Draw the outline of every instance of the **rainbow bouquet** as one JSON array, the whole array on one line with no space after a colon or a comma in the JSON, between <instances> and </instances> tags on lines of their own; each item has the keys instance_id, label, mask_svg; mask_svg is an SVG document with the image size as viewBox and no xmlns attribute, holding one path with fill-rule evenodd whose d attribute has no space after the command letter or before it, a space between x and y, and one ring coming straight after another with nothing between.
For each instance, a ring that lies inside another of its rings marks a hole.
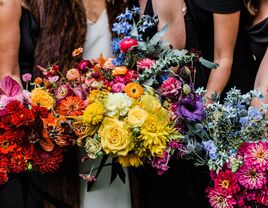
<instances>
[{"instance_id":1,"label":"rainbow bouquet","mask_svg":"<svg viewBox=\"0 0 268 208\"><path fill-rule=\"evenodd\" d=\"M242 94L236 89L229 90L222 104L216 101L206 107L204 119L200 122L196 123L188 123L188 127L187 138L181 141L184 145L181 150L186 158L194 159L197 165L205 165L209 167L211 174L212 186L207 189L209 201L212 207L218 208L219 207L225 208L238 207L268 207L268 201L267 177L268 169L268 151L267 128L268 122L265 118L266 106L260 109L256 109L250 106L251 100L257 97L261 100L261 94L256 91L252 91L246 94Z\"/></svg>"}]
</instances>

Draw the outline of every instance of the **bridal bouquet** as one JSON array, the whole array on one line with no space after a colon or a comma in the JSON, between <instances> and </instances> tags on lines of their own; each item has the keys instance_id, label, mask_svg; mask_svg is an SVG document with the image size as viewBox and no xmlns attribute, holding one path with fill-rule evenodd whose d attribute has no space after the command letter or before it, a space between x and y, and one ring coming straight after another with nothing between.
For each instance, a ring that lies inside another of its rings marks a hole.
<instances>
[{"instance_id":1,"label":"bridal bouquet","mask_svg":"<svg viewBox=\"0 0 268 208\"><path fill-rule=\"evenodd\" d=\"M8 181L10 175L21 173L28 171L38 171L42 173L52 172L57 170L63 158L62 153L62 149L47 142L46 133L43 128L43 120L48 118L49 109L52 105L52 99L47 98L50 97L44 93L39 95L39 92L33 92L31 95L29 91L23 90L20 85L14 80L11 77L7 76L0 81L0 186ZM47 104L44 106L40 105L36 105L36 101L37 97L42 97L43 102ZM27 83L31 78L31 76L26 74L24 77Z\"/></svg>"},{"instance_id":2,"label":"bridal bouquet","mask_svg":"<svg viewBox=\"0 0 268 208\"><path fill-rule=\"evenodd\" d=\"M265 109L258 110L250 106L251 100L255 97L261 97L260 92L252 91L243 95L236 88L228 92L222 104L215 102L207 106L204 118L200 123L188 123L188 136L181 151L185 153L186 157L196 160L198 165L207 165L211 171L211 178L213 182L213 186L207 189L209 199L211 206L216 208L221 207L227 208L236 207L268 207L268 189L267 185L268 175L268 147L267 132L268 122L265 118Z\"/></svg>"}]
</instances>

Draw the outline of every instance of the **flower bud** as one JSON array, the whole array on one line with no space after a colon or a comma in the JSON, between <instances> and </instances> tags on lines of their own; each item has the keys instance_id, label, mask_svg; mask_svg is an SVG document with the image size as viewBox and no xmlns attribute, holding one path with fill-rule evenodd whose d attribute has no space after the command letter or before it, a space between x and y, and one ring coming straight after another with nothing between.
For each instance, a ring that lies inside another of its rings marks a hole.
<instances>
[{"instance_id":1,"label":"flower bud","mask_svg":"<svg viewBox=\"0 0 268 208\"><path fill-rule=\"evenodd\" d=\"M120 43L120 48L121 52L125 53L129 51L132 47L138 46L138 44L137 40L129 37L130 38L127 38L123 39Z\"/></svg>"}]
</instances>

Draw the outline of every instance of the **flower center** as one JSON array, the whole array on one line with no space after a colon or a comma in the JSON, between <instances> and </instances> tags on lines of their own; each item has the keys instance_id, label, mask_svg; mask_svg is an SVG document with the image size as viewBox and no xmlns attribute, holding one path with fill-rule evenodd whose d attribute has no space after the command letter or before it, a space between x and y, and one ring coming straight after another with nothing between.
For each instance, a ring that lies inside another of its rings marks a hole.
<instances>
[{"instance_id":1,"label":"flower center","mask_svg":"<svg viewBox=\"0 0 268 208\"><path fill-rule=\"evenodd\" d=\"M229 180L223 180L222 183L222 187L227 189L227 187L228 189L230 184Z\"/></svg>"},{"instance_id":2,"label":"flower center","mask_svg":"<svg viewBox=\"0 0 268 208\"><path fill-rule=\"evenodd\" d=\"M258 175L256 171L254 170L250 170L249 173L250 177L253 178L257 178Z\"/></svg>"},{"instance_id":3,"label":"flower center","mask_svg":"<svg viewBox=\"0 0 268 208\"><path fill-rule=\"evenodd\" d=\"M1 145L3 148L8 148L9 144L9 142L5 141L3 141Z\"/></svg>"},{"instance_id":4,"label":"flower center","mask_svg":"<svg viewBox=\"0 0 268 208\"><path fill-rule=\"evenodd\" d=\"M257 158L262 159L265 157L265 153L263 152L258 152L256 155Z\"/></svg>"}]
</instances>

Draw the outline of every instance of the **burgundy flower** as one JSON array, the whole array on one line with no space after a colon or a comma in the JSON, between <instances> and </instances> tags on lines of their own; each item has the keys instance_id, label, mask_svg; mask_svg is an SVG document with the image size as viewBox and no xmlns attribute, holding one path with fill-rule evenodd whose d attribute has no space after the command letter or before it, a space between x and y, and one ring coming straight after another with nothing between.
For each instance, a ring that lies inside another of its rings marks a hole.
<instances>
[{"instance_id":1,"label":"burgundy flower","mask_svg":"<svg viewBox=\"0 0 268 208\"><path fill-rule=\"evenodd\" d=\"M84 60L82 61L78 64L77 69L81 72L86 72L88 68L92 68L93 67L92 63L88 60Z\"/></svg>"}]
</instances>

